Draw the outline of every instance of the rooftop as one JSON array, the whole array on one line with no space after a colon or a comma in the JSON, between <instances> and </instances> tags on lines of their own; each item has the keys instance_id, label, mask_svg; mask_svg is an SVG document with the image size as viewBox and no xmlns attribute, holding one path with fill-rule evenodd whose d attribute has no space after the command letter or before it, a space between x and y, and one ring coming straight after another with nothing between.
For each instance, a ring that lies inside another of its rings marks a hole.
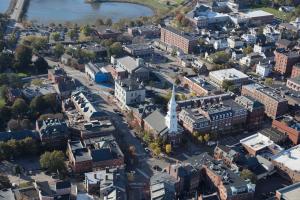
<instances>
[{"instance_id":1,"label":"rooftop","mask_svg":"<svg viewBox=\"0 0 300 200\"><path fill-rule=\"evenodd\" d=\"M277 190L277 192L281 194L282 198L280 199L289 200L297 200L299 198L300 192L300 183L296 183L291 185L290 185L283 188Z\"/></svg>"},{"instance_id":2,"label":"rooftop","mask_svg":"<svg viewBox=\"0 0 300 200\"><path fill-rule=\"evenodd\" d=\"M280 163L290 169L295 171L300 172L300 144L289 149L282 151L278 154L272 157L272 161L273 160L276 162Z\"/></svg>"},{"instance_id":3,"label":"rooftop","mask_svg":"<svg viewBox=\"0 0 300 200\"><path fill-rule=\"evenodd\" d=\"M241 140L240 139L240 143L256 151L262 150L263 149L275 143L269 139L269 138L264 135L260 133L255 133L257 134L252 135Z\"/></svg>"},{"instance_id":4,"label":"rooftop","mask_svg":"<svg viewBox=\"0 0 300 200\"><path fill-rule=\"evenodd\" d=\"M197 40L197 38L190 34L185 32L182 32L172 27L168 26L164 27L161 28L169 31L186 39L186 40L190 40L192 41Z\"/></svg>"},{"instance_id":5,"label":"rooftop","mask_svg":"<svg viewBox=\"0 0 300 200\"><path fill-rule=\"evenodd\" d=\"M233 68L228 68L230 69L224 69L215 71L211 71L209 74L209 76L212 76L222 81L225 80L234 80L238 79L249 78L248 76L240 71Z\"/></svg>"},{"instance_id":6,"label":"rooftop","mask_svg":"<svg viewBox=\"0 0 300 200\"><path fill-rule=\"evenodd\" d=\"M272 16L274 15L272 14L262 10L254 10L256 11L251 11L247 13L246 12L246 16L252 18L257 17Z\"/></svg>"},{"instance_id":7,"label":"rooftop","mask_svg":"<svg viewBox=\"0 0 300 200\"><path fill-rule=\"evenodd\" d=\"M124 89L127 91L138 90L144 90L145 88L143 81L140 82L139 80L132 78L126 78L128 79L116 80L115 83L119 85Z\"/></svg>"}]
</instances>

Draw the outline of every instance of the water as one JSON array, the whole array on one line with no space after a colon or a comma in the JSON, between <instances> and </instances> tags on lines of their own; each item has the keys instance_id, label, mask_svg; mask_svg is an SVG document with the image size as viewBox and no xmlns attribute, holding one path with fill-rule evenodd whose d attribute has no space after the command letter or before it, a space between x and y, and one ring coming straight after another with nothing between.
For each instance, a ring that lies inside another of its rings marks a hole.
<instances>
[{"instance_id":1,"label":"water","mask_svg":"<svg viewBox=\"0 0 300 200\"><path fill-rule=\"evenodd\" d=\"M93 22L97 19L100 18L104 19L111 18L113 22L118 21L123 18L133 19L142 16L151 16L154 14L153 10L145 6L136 4L116 2L106 2L89 4L84 2L84 0L30 0L29 7L26 14L26 18L31 21L45 24L53 22L57 23L70 22L82 23L87 22Z\"/></svg>"},{"instance_id":2,"label":"water","mask_svg":"<svg viewBox=\"0 0 300 200\"><path fill-rule=\"evenodd\" d=\"M0 13L2 13L6 12L7 8L8 9L10 2L10 0L0 0Z\"/></svg>"}]
</instances>

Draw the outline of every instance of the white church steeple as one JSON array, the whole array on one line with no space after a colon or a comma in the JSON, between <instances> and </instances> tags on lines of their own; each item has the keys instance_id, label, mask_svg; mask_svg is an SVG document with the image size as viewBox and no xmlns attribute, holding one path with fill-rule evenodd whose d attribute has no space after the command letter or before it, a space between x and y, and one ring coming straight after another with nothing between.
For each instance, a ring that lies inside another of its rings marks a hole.
<instances>
[{"instance_id":1,"label":"white church steeple","mask_svg":"<svg viewBox=\"0 0 300 200\"><path fill-rule=\"evenodd\" d=\"M173 85L172 95L170 100L168 104L168 110L166 118L165 116L165 121L167 128L168 126L169 132L170 133L177 133L178 129L177 125L178 125L177 115L176 110L177 105L175 97L176 93L175 90L175 86Z\"/></svg>"}]
</instances>

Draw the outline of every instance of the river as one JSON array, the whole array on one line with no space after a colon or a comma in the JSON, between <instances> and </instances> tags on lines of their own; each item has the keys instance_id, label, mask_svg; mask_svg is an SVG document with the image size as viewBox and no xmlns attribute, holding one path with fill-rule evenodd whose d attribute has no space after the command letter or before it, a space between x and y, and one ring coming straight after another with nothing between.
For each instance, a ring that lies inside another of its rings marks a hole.
<instances>
[{"instance_id":1,"label":"river","mask_svg":"<svg viewBox=\"0 0 300 200\"><path fill-rule=\"evenodd\" d=\"M10 0L0 0L0 13L2 13L6 12L7 8L8 9L10 2Z\"/></svg>"},{"instance_id":2,"label":"river","mask_svg":"<svg viewBox=\"0 0 300 200\"><path fill-rule=\"evenodd\" d=\"M105 19L110 18L114 22L116 22L123 18L133 19L137 18L141 16L152 16L154 13L154 11L148 7L142 5L129 3L113 2L91 3L93 4L86 3L82 0L30 0L29 6L25 16L28 20L40 23L47 24L53 22L57 23L72 22L80 23L95 22L99 18Z\"/></svg>"}]
</instances>

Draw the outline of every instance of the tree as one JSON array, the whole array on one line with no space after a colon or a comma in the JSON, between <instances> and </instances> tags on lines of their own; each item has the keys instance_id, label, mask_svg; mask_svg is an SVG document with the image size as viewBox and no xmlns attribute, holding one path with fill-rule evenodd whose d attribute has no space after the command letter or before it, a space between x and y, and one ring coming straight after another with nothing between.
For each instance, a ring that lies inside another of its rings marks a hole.
<instances>
[{"instance_id":1,"label":"tree","mask_svg":"<svg viewBox=\"0 0 300 200\"><path fill-rule=\"evenodd\" d=\"M11 184L7 175L3 174L0 174L0 188L1 190L11 188Z\"/></svg>"},{"instance_id":2,"label":"tree","mask_svg":"<svg viewBox=\"0 0 300 200\"><path fill-rule=\"evenodd\" d=\"M224 51L219 51L215 53L210 56L213 62L214 63L220 65L224 64L228 62L230 58L230 55Z\"/></svg>"},{"instance_id":3,"label":"tree","mask_svg":"<svg viewBox=\"0 0 300 200\"><path fill-rule=\"evenodd\" d=\"M245 55L249 54L253 52L253 48L251 46L247 46L247 47L243 49L243 52Z\"/></svg>"},{"instance_id":4,"label":"tree","mask_svg":"<svg viewBox=\"0 0 300 200\"><path fill-rule=\"evenodd\" d=\"M14 102L11 108L12 110L13 115L17 117L20 115L21 116L25 115L28 111L28 106L24 99L20 98L17 98Z\"/></svg>"},{"instance_id":5,"label":"tree","mask_svg":"<svg viewBox=\"0 0 300 200\"><path fill-rule=\"evenodd\" d=\"M61 40L60 39L60 33L58 32L54 32L50 34L52 35L50 36L52 40L57 41Z\"/></svg>"},{"instance_id":6,"label":"tree","mask_svg":"<svg viewBox=\"0 0 300 200\"><path fill-rule=\"evenodd\" d=\"M104 25L104 21L100 18L98 18L95 23L95 25L99 27Z\"/></svg>"},{"instance_id":7,"label":"tree","mask_svg":"<svg viewBox=\"0 0 300 200\"><path fill-rule=\"evenodd\" d=\"M245 180L250 180L252 183L256 183L256 175L254 173L247 169L243 169L240 174L240 178L241 177Z\"/></svg>"},{"instance_id":8,"label":"tree","mask_svg":"<svg viewBox=\"0 0 300 200\"><path fill-rule=\"evenodd\" d=\"M43 98L47 107L52 109L52 111L56 111L57 109L57 101L56 94L47 94L43 96Z\"/></svg>"},{"instance_id":9,"label":"tree","mask_svg":"<svg viewBox=\"0 0 300 200\"><path fill-rule=\"evenodd\" d=\"M21 126L19 121L14 119L11 119L7 124L8 129L11 131L16 131L21 130Z\"/></svg>"},{"instance_id":10,"label":"tree","mask_svg":"<svg viewBox=\"0 0 300 200\"><path fill-rule=\"evenodd\" d=\"M210 135L209 134L205 134L203 138L204 138L205 142L208 142L210 139Z\"/></svg>"},{"instance_id":11,"label":"tree","mask_svg":"<svg viewBox=\"0 0 300 200\"><path fill-rule=\"evenodd\" d=\"M123 51L122 44L120 42L117 42L113 43L110 47L110 51L111 55L116 55L117 57L121 55Z\"/></svg>"},{"instance_id":12,"label":"tree","mask_svg":"<svg viewBox=\"0 0 300 200\"><path fill-rule=\"evenodd\" d=\"M270 86L273 84L273 79L271 78L266 78L264 82L265 85Z\"/></svg>"},{"instance_id":13,"label":"tree","mask_svg":"<svg viewBox=\"0 0 300 200\"><path fill-rule=\"evenodd\" d=\"M42 168L46 169L51 172L57 172L57 171L61 172L65 170L66 168L64 160L64 155L62 151L58 151L56 150L52 152L45 152L42 156L41 154L40 160L40 164Z\"/></svg>"},{"instance_id":14,"label":"tree","mask_svg":"<svg viewBox=\"0 0 300 200\"><path fill-rule=\"evenodd\" d=\"M15 59L17 63L17 65L14 65L20 70L24 70L24 68L29 68L27 67L31 64L32 54L32 49L27 46L23 45L19 45L16 49L15 54Z\"/></svg>"},{"instance_id":15,"label":"tree","mask_svg":"<svg viewBox=\"0 0 300 200\"><path fill-rule=\"evenodd\" d=\"M67 33L68 37L70 37L73 41L77 36L77 31L74 29L70 29Z\"/></svg>"},{"instance_id":16,"label":"tree","mask_svg":"<svg viewBox=\"0 0 300 200\"><path fill-rule=\"evenodd\" d=\"M53 49L53 51L54 55L58 58L64 54L64 50L65 50L63 45L59 43L55 45Z\"/></svg>"},{"instance_id":17,"label":"tree","mask_svg":"<svg viewBox=\"0 0 300 200\"><path fill-rule=\"evenodd\" d=\"M204 139L205 138L201 135L197 138L200 143L203 143Z\"/></svg>"},{"instance_id":18,"label":"tree","mask_svg":"<svg viewBox=\"0 0 300 200\"><path fill-rule=\"evenodd\" d=\"M112 25L112 19L109 18L105 20L105 25L110 26Z\"/></svg>"},{"instance_id":19,"label":"tree","mask_svg":"<svg viewBox=\"0 0 300 200\"><path fill-rule=\"evenodd\" d=\"M175 83L177 85L179 85L181 82L179 78L176 78Z\"/></svg>"},{"instance_id":20,"label":"tree","mask_svg":"<svg viewBox=\"0 0 300 200\"><path fill-rule=\"evenodd\" d=\"M172 149L172 148L171 144L166 144L165 149L167 154L171 153Z\"/></svg>"},{"instance_id":21,"label":"tree","mask_svg":"<svg viewBox=\"0 0 300 200\"><path fill-rule=\"evenodd\" d=\"M224 80L222 83L222 88L226 91L233 87L234 85L234 83L230 80Z\"/></svg>"},{"instance_id":22,"label":"tree","mask_svg":"<svg viewBox=\"0 0 300 200\"><path fill-rule=\"evenodd\" d=\"M48 68L49 68L49 66L46 60L42 57L38 57L36 61L34 63L34 67L36 72L40 74L42 73L46 73Z\"/></svg>"},{"instance_id":23,"label":"tree","mask_svg":"<svg viewBox=\"0 0 300 200\"><path fill-rule=\"evenodd\" d=\"M47 108L47 104L44 99L43 96L38 96L34 97L31 101L29 106L31 110L32 111L36 113L37 112L39 113L43 111Z\"/></svg>"},{"instance_id":24,"label":"tree","mask_svg":"<svg viewBox=\"0 0 300 200\"><path fill-rule=\"evenodd\" d=\"M129 147L129 151L130 155L135 156L136 154L136 150L135 146L130 145L132 146Z\"/></svg>"},{"instance_id":25,"label":"tree","mask_svg":"<svg viewBox=\"0 0 300 200\"><path fill-rule=\"evenodd\" d=\"M89 25L85 25L80 28L80 32L85 36L90 36L92 32L92 29Z\"/></svg>"}]
</instances>

